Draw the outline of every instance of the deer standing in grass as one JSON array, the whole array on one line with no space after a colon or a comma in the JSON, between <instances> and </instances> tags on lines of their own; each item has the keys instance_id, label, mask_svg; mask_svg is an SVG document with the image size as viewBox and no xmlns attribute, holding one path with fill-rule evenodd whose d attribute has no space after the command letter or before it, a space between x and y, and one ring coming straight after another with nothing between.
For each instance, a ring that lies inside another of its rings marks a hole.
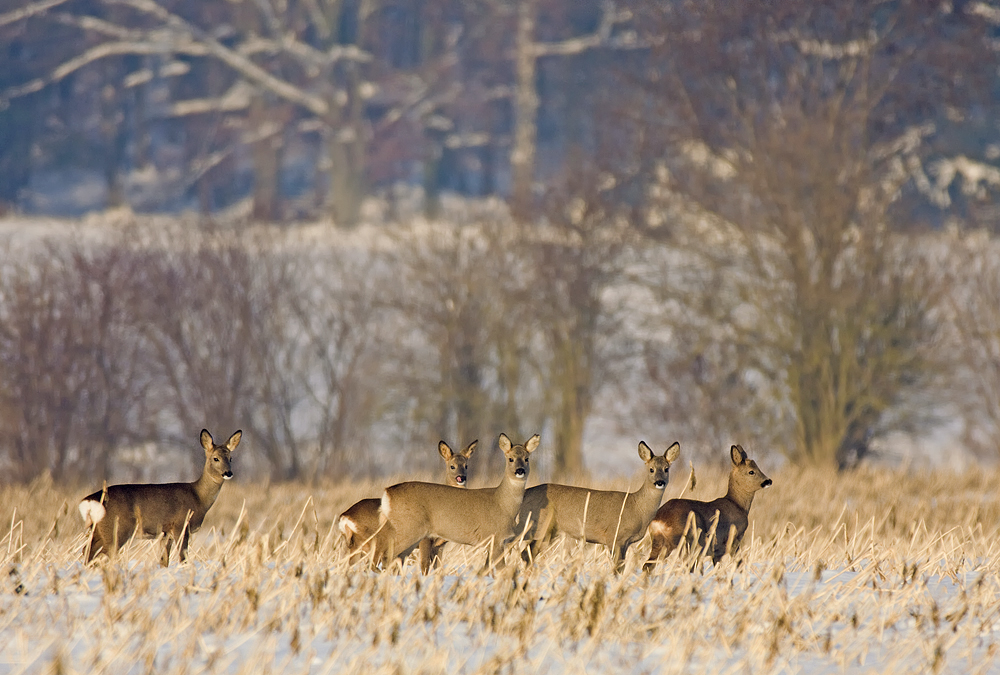
<instances>
[{"instance_id":1,"label":"deer standing in grass","mask_svg":"<svg viewBox=\"0 0 1000 675\"><path fill-rule=\"evenodd\" d=\"M338 519L338 528L346 541L349 553L349 563L353 564L364 554L371 554L377 547L375 538L380 535L379 508L381 502L379 498L361 499L342 513ZM468 472L468 463L478 444L478 440L473 442L457 454L443 441L439 442L438 450L445 463L445 484L460 488L467 488ZM440 560L440 551L443 546L443 541L424 537L419 543L421 572L426 574L435 560ZM406 551L404 556L408 555L410 551Z\"/></svg>"},{"instance_id":2,"label":"deer standing in grass","mask_svg":"<svg viewBox=\"0 0 1000 675\"><path fill-rule=\"evenodd\" d=\"M377 537L375 561L381 563L384 570L394 558L399 558L426 536L467 545L489 544L487 566L502 566L504 546L516 535L516 521L529 472L529 455L539 446L540 438L536 433L523 444L513 444L505 434L500 434L498 444L506 459L505 473L498 486L490 488L465 489L425 482L405 482L387 488L381 498L380 518L385 535Z\"/></svg>"},{"instance_id":3,"label":"deer standing in grass","mask_svg":"<svg viewBox=\"0 0 1000 675\"><path fill-rule=\"evenodd\" d=\"M670 499L657 512L648 528L653 543L650 555L643 569L650 572L661 555L669 555L685 537L689 546L695 546L696 540L699 548L711 552L714 565L728 552L736 553L749 524L748 516L756 491L772 485L772 480L763 473L754 460L750 459L740 445L733 445L731 449L731 466L727 495L709 502L686 499ZM714 537L709 549L705 549L710 532Z\"/></svg>"},{"instance_id":4,"label":"deer standing in grass","mask_svg":"<svg viewBox=\"0 0 1000 675\"><path fill-rule=\"evenodd\" d=\"M208 511L214 503L224 482L232 477L231 454L239 444L242 432L237 430L224 445L216 445L209 431L202 429L200 439L206 457L202 475L193 483L131 484L114 485L92 493L80 502L79 509L87 528L91 528L90 542L86 550L86 559L88 563L101 552L109 555L116 552L134 534L151 539L165 534L165 546L161 559L161 566L167 567L173 542L178 542L180 562L186 562L189 535L200 527Z\"/></svg>"},{"instance_id":5,"label":"deer standing in grass","mask_svg":"<svg viewBox=\"0 0 1000 675\"><path fill-rule=\"evenodd\" d=\"M638 454L645 464L645 478L642 486L634 492L606 491L556 484L541 484L527 490L519 514L519 523L527 525L525 538L532 543L523 555L529 563L549 539L559 534L606 546L611 554L616 573L620 573L624 567L626 553L630 545L641 540L660 503L669 478L669 467L679 456L680 446L676 441L659 457L644 442L638 444Z\"/></svg>"}]
</instances>

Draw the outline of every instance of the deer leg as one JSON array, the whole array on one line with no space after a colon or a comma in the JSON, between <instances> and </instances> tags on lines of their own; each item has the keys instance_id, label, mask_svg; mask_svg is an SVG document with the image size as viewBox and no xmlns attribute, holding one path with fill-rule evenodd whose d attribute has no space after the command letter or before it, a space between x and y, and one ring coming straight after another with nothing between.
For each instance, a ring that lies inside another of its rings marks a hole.
<instances>
[{"instance_id":1,"label":"deer leg","mask_svg":"<svg viewBox=\"0 0 1000 675\"><path fill-rule=\"evenodd\" d=\"M489 548L486 563L486 569L491 570L494 574L498 571L504 569L506 563L505 560L504 551L506 542L495 536Z\"/></svg>"},{"instance_id":2,"label":"deer leg","mask_svg":"<svg viewBox=\"0 0 1000 675\"><path fill-rule=\"evenodd\" d=\"M183 531L179 545L179 560L182 564L188 561L187 552L190 534L190 529L186 526Z\"/></svg>"},{"instance_id":3,"label":"deer leg","mask_svg":"<svg viewBox=\"0 0 1000 675\"><path fill-rule=\"evenodd\" d=\"M162 552L160 563L162 567L168 567L169 563L169 558L173 541L173 536L170 532L166 533L165 532L163 554Z\"/></svg>"},{"instance_id":4,"label":"deer leg","mask_svg":"<svg viewBox=\"0 0 1000 675\"><path fill-rule=\"evenodd\" d=\"M419 552L421 574L426 575L437 560L437 555L439 547L435 541L428 537L426 537L420 541L418 546Z\"/></svg>"},{"instance_id":5,"label":"deer leg","mask_svg":"<svg viewBox=\"0 0 1000 675\"><path fill-rule=\"evenodd\" d=\"M87 565L102 551L106 553L106 545L96 523L92 528L89 540L84 550Z\"/></svg>"},{"instance_id":6,"label":"deer leg","mask_svg":"<svg viewBox=\"0 0 1000 675\"><path fill-rule=\"evenodd\" d=\"M539 521L534 528L529 529L526 538L530 543L522 553L522 558L526 563L530 563L536 560L548 547L552 540L555 531L554 522L554 512L550 509L543 509L538 513Z\"/></svg>"},{"instance_id":7,"label":"deer leg","mask_svg":"<svg viewBox=\"0 0 1000 675\"><path fill-rule=\"evenodd\" d=\"M626 555L629 543L625 543L618 546L614 546L612 549L612 555L615 574L619 575L624 571Z\"/></svg>"}]
</instances>

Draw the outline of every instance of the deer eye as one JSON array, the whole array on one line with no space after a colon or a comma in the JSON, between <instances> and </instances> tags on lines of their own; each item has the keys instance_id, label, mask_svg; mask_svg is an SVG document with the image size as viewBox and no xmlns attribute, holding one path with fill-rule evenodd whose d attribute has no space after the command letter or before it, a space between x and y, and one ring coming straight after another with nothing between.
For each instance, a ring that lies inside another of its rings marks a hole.
<instances>
[{"instance_id":1,"label":"deer eye","mask_svg":"<svg viewBox=\"0 0 1000 675\"><path fill-rule=\"evenodd\" d=\"M755 475L755 471L754 470L750 470L749 473L750 476Z\"/></svg>"},{"instance_id":2,"label":"deer eye","mask_svg":"<svg viewBox=\"0 0 1000 675\"><path fill-rule=\"evenodd\" d=\"M212 461L219 462L219 458L217 457L216 457L212 459L214 460Z\"/></svg>"},{"instance_id":3,"label":"deer eye","mask_svg":"<svg viewBox=\"0 0 1000 675\"><path fill-rule=\"evenodd\" d=\"M654 469L652 468L649 469L650 473L654 473Z\"/></svg>"},{"instance_id":4,"label":"deer eye","mask_svg":"<svg viewBox=\"0 0 1000 675\"><path fill-rule=\"evenodd\" d=\"M513 458L508 458L509 463L510 462L513 462Z\"/></svg>"}]
</instances>

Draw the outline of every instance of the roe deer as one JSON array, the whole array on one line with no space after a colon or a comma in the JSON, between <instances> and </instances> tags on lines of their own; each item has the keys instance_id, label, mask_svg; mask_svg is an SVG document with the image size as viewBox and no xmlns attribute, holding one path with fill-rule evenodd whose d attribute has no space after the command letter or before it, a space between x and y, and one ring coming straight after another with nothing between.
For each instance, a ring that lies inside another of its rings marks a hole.
<instances>
[{"instance_id":1,"label":"roe deer","mask_svg":"<svg viewBox=\"0 0 1000 675\"><path fill-rule=\"evenodd\" d=\"M80 502L79 509L87 527L91 528L91 538L86 553L86 562L90 562L100 551L109 555L116 552L134 533L150 539L165 534L165 548L161 558L161 566L168 566L172 542L178 542L180 562L186 561L189 534L200 527L208 511L216 500L224 481L232 478L231 453L239 444L242 432L237 430L224 445L216 445L210 433L203 429L200 438L206 457L202 475L192 483L149 484L130 484L114 485L92 493Z\"/></svg>"},{"instance_id":2,"label":"roe deer","mask_svg":"<svg viewBox=\"0 0 1000 675\"><path fill-rule=\"evenodd\" d=\"M527 523L526 538L532 543L524 555L526 560L536 555L545 541L558 534L606 546L611 553L616 573L622 572L628 547L642 538L661 501L669 476L669 467L679 457L680 443L674 442L662 456L656 456L644 441L638 444L638 454L645 464L646 471L643 485L634 492L606 491L556 484L541 484L527 490L519 514L519 523Z\"/></svg>"},{"instance_id":3,"label":"roe deer","mask_svg":"<svg viewBox=\"0 0 1000 675\"><path fill-rule=\"evenodd\" d=\"M380 518L385 535L376 538L377 543L375 560L386 569L392 559L409 550L423 538L432 537L467 545L489 542L487 566L503 564L502 555L505 544L516 536L515 526L529 472L529 455L539 446L540 438L536 433L523 444L514 445L505 434L500 434L498 444L507 461L504 476L495 488L463 489L426 482L405 482L387 488L381 498Z\"/></svg>"},{"instance_id":4,"label":"roe deer","mask_svg":"<svg viewBox=\"0 0 1000 675\"><path fill-rule=\"evenodd\" d=\"M732 466L726 495L711 502L706 502L688 499L670 499L657 512L648 528L653 543L650 557L644 565L644 570L651 571L661 554L669 555L685 537L689 545L694 545L697 536L697 545L704 551L710 531L714 536L710 549L714 565L728 552L735 553L738 549L749 523L748 515L756 492L772 484L772 480L763 473L754 460L750 459L740 445L733 445L731 449Z\"/></svg>"},{"instance_id":5,"label":"roe deer","mask_svg":"<svg viewBox=\"0 0 1000 675\"><path fill-rule=\"evenodd\" d=\"M375 539L379 530L379 498L361 499L342 513L338 518L338 527L347 544L350 564L356 562L362 554L370 553L376 548ZM439 444L438 449L441 456L445 461L445 484L463 488L467 487L468 471L468 462L477 446L478 440L473 442L457 454L442 440ZM426 538L419 542L421 558L421 571L426 574L436 556L440 554L441 543Z\"/></svg>"}]
</instances>

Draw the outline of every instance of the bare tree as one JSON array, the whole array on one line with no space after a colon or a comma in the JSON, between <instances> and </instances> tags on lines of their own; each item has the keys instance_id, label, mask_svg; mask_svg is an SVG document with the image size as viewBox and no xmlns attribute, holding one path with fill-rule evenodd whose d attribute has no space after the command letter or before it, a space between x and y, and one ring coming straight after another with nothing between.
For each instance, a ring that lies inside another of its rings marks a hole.
<instances>
[{"instance_id":1,"label":"bare tree","mask_svg":"<svg viewBox=\"0 0 1000 675\"><path fill-rule=\"evenodd\" d=\"M652 205L645 224L670 234L703 262L705 273L722 284L681 299L692 311L721 321L733 342L750 357L745 366L780 384L794 418L794 434L785 447L791 457L826 465L844 465L865 454L882 413L929 370L923 346L935 338L933 309L937 294L910 246L892 235L893 208L902 187L918 173L932 149L928 142L947 106L973 99L976 78L986 75L994 56L986 47L983 22L969 12L948 12L946 7L910 1L886 6L860 0L847 3L701 3L697 8L671 3L636 8L652 49L639 88L661 104L632 109L655 114L640 123L642 147L636 154L648 177Z\"/></svg>"},{"instance_id":2,"label":"bare tree","mask_svg":"<svg viewBox=\"0 0 1000 675\"><path fill-rule=\"evenodd\" d=\"M0 366L2 370L0 434L4 440L7 470L14 480L27 480L48 469L56 479L107 472L113 453L124 444L142 438L149 430L146 414L151 380L143 368L149 356L131 318L135 307L134 291L140 284L141 257L125 242L87 248L75 245L40 244L38 253L21 253L3 268L3 292L0 296Z\"/></svg>"},{"instance_id":3,"label":"bare tree","mask_svg":"<svg viewBox=\"0 0 1000 675\"><path fill-rule=\"evenodd\" d=\"M315 460L309 471L312 476L341 476L371 472L380 460L376 453L356 453L357 448L373 447L379 439L372 431L373 425L385 421L383 417L395 373L390 323L381 304L386 282L379 274L383 266L377 251L364 251L348 247L312 253L303 252L296 276L296 292L291 301L291 323L284 339L295 344L293 361L278 379L293 382L304 389L305 397L296 413L298 419L309 419L307 440L315 445Z\"/></svg>"},{"instance_id":4,"label":"bare tree","mask_svg":"<svg viewBox=\"0 0 1000 675\"><path fill-rule=\"evenodd\" d=\"M534 192L538 115L540 100L537 81L538 61L543 57L574 56L595 49L636 49L632 31L615 32L631 18L631 14L618 9L614 1L601 2L600 23L592 33L577 35L558 40L539 39L537 27L539 0L517 0L514 58L515 83L514 88L514 127L510 158L512 186L510 199L513 213L521 219L528 216L535 201Z\"/></svg>"},{"instance_id":5,"label":"bare tree","mask_svg":"<svg viewBox=\"0 0 1000 675\"><path fill-rule=\"evenodd\" d=\"M948 398L954 407L953 413L963 422L963 444L978 455L986 457L1000 454L1000 257L996 239L983 230L966 235L952 236L939 242L945 253L941 265L949 270L949 283L943 313L948 317L951 328L942 346L955 359L942 390L949 392Z\"/></svg>"},{"instance_id":6,"label":"bare tree","mask_svg":"<svg viewBox=\"0 0 1000 675\"><path fill-rule=\"evenodd\" d=\"M533 344L544 329L531 296L537 275L533 258L525 256L510 221L487 215L475 215L465 224L458 218L433 223L425 228L402 229L395 237L390 263L397 276L397 290L389 300L400 320L401 342L409 356L398 371L398 395L413 402L413 419L420 420L417 438L429 444L445 436L469 440L494 437L502 428L519 429L526 424L541 424L545 414L540 411L537 378L540 355Z\"/></svg>"}]
</instances>

